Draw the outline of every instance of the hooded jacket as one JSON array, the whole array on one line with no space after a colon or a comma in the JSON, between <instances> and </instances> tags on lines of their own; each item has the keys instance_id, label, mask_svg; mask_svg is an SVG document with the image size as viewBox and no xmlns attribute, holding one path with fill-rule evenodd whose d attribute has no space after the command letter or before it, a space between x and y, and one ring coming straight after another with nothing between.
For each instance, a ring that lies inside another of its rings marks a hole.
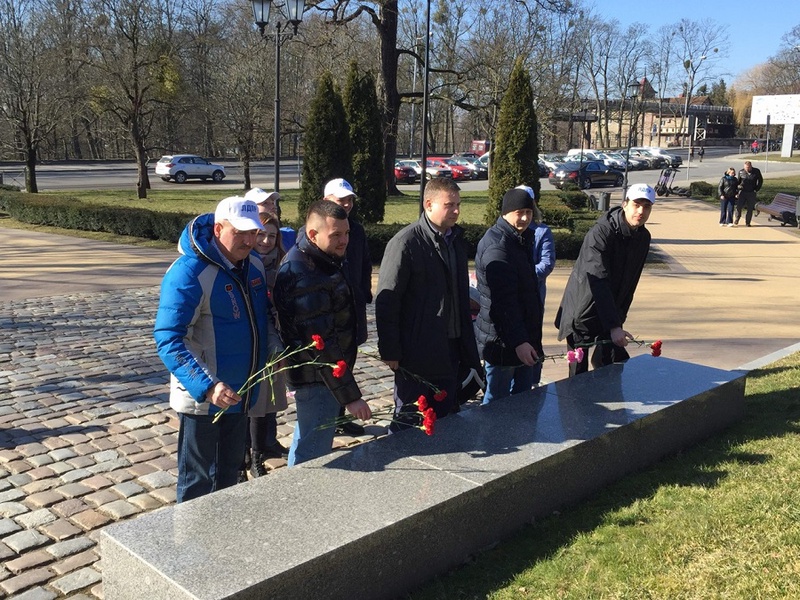
<instances>
[{"instance_id":1,"label":"hooded jacket","mask_svg":"<svg viewBox=\"0 0 800 600\"><path fill-rule=\"evenodd\" d=\"M520 233L501 216L485 234L478 244L475 262L480 302L476 336L482 357L489 363L496 366L518 366L522 364L516 354L516 347L525 342L530 343L538 354L542 355L542 302L539 296L537 278L533 258L534 230L528 229Z\"/></svg>"},{"instance_id":2,"label":"hooded jacket","mask_svg":"<svg viewBox=\"0 0 800 600\"><path fill-rule=\"evenodd\" d=\"M625 321L649 251L651 236L645 225L633 230L627 223L622 207L616 207L605 213L589 231L584 239L579 255L568 281L556 317L555 325L559 330L558 339L563 340L567 335L576 334L583 338L606 336L614 327L622 327Z\"/></svg>"},{"instance_id":3,"label":"hooded jacket","mask_svg":"<svg viewBox=\"0 0 800 600\"><path fill-rule=\"evenodd\" d=\"M736 176L733 176L726 173L721 179L718 186L718 195L726 198L727 199L734 199L738 191L738 180Z\"/></svg>"},{"instance_id":4,"label":"hooded jacket","mask_svg":"<svg viewBox=\"0 0 800 600\"><path fill-rule=\"evenodd\" d=\"M213 243L214 214L204 214L192 220L183 231L179 243L180 256L170 267L162 280L160 301L154 328L154 337L159 355L171 374L170 405L177 412L198 415L214 414L220 409L205 399L206 392L220 380L238 391L250 377L265 366L269 353L280 351L280 341L270 319L265 274L261 261L255 251L243 261L241 277L231 270ZM227 410L232 413L246 411L258 398L257 385L243 395L243 401Z\"/></svg>"}]
</instances>

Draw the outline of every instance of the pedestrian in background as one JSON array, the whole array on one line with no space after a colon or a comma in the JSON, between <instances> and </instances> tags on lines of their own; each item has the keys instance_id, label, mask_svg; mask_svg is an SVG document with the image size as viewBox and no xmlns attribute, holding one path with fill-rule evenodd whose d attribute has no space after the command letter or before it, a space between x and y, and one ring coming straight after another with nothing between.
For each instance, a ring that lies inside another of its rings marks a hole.
<instances>
[{"instance_id":1,"label":"pedestrian in background","mask_svg":"<svg viewBox=\"0 0 800 600\"><path fill-rule=\"evenodd\" d=\"M726 172L721 179L718 186L718 192L721 203L719 225L733 227L733 214L739 184L735 169L731 166Z\"/></svg>"},{"instance_id":2,"label":"pedestrian in background","mask_svg":"<svg viewBox=\"0 0 800 600\"><path fill-rule=\"evenodd\" d=\"M734 221L734 225L738 225L741 217L742 209L746 208L745 222L746 226L750 227L753 213L757 199L757 193L761 188L763 184L763 177L760 170L752 166L751 161L745 161L744 166L738 173L738 186L739 190L737 198Z\"/></svg>"}]
</instances>

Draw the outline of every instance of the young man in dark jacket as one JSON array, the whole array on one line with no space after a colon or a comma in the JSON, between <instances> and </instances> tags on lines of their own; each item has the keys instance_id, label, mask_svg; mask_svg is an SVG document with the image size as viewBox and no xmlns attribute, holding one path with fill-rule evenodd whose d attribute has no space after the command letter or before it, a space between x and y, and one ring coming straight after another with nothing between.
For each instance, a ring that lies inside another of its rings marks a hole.
<instances>
[{"instance_id":1,"label":"young man in dark jacket","mask_svg":"<svg viewBox=\"0 0 800 600\"><path fill-rule=\"evenodd\" d=\"M741 217L742 208L746 207L745 225L750 227L753 213L757 199L756 193L760 190L763 184L763 178L759 169L752 166L751 161L745 161L744 166L738 173L739 192L737 197L734 222L737 226Z\"/></svg>"},{"instance_id":2,"label":"young man in dark jacket","mask_svg":"<svg viewBox=\"0 0 800 600\"><path fill-rule=\"evenodd\" d=\"M582 347L586 350L583 361L569 364L569 376L587 371L590 345L592 352L592 366L596 368L629 359L625 347L633 335L622 329L649 251L651 236L645 225L655 201L655 191L647 184L635 184L629 188L621 207L613 208L601 217L584 238L578 259L569 278L554 324L559 329L558 340L566 339L569 350Z\"/></svg>"},{"instance_id":3,"label":"young man in dark jacket","mask_svg":"<svg viewBox=\"0 0 800 600\"><path fill-rule=\"evenodd\" d=\"M356 314L352 292L342 267L348 242L349 228L346 210L333 202L322 200L312 204L308 212L305 227L306 234L289 251L279 269L273 294L277 310L281 336L287 349L307 346L315 333L324 339L324 348L320 351L314 349L295 354L288 359L291 369L287 371L288 386L295 391L297 422L288 461L289 467L324 455L331 451L334 434L334 427L317 428L330 423L338 416L340 406L362 421L371 418L371 410L363 399L352 372L357 355ZM346 361L347 369L337 376L331 367L324 364L306 364L316 359L317 363L334 364L341 360Z\"/></svg>"},{"instance_id":4,"label":"young man in dark jacket","mask_svg":"<svg viewBox=\"0 0 800 600\"><path fill-rule=\"evenodd\" d=\"M478 244L475 263L481 306L477 321L477 340L485 365L487 385L483 404L531 389L535 381L535 367L543 353L541 342L542 334L542 303L539 297L538 285L533 257L534 231L529 228L533 218L533 199L525 189L512 189L505 193L502 202L502 215L486 233Z\"/></svg>"},{"instance_id":5,"label":"young man in dark jacket","mask_svg":"<svg viewBox=\"0 0 800 600\"><path fill-rule=\"evenodd\" d=\"M458 410L457 379L459 363L481 372L470 312L466 244L457 225L460 204L459 187L451 180L436 177L426 186L423 203L424 211L417 222L407 226L395 235L387 245L381 266L375 305L380 357L395 371L395 397L399 420L407 416L409 424L416 424L415 418L401 413L413 413L418 396L432 397L432 389L421 378L447 393L445 400L430 402L439 418Z\"/></svg>"}]
</instances>

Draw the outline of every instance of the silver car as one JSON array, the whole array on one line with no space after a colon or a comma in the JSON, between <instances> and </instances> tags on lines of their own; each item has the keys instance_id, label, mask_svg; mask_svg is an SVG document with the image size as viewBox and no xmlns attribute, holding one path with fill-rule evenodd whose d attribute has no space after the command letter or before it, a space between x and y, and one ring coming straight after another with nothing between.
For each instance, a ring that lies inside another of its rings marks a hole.
<instances>
[{"instance_id":1,"label":"silver car","mask_svg":"<svg viewBox=\"0 0 800 600\"><path fill-rule=\"evenodd\" d=\"M177 183L184 183L189 179L198 179L202 181L209 179L215 182L221 182L225 177L225 171L222 165L214 164L199 156L183 154L185 155L166 155L161 157L155 168L155 173L165 181L173 180Z\"/></svg>"}]
</instances>

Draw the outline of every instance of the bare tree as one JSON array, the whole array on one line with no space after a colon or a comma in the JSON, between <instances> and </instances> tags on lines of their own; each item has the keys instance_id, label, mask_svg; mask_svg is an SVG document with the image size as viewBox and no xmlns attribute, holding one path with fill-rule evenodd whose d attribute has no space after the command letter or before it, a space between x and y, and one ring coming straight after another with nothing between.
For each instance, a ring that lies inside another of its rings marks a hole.
<instances>
[{"instance_id":1,"label":"bare tree","mask_svg":"<svg viewBox=\"0 0 800 600\"><path fill-rule=\"evenodd\" d=\"M138 171L137 192L138 198L146 198L150 186L147 165L148 140L157 106L173 98L179 90L180 76L175 64L174 15L175 4L156 0L90 0L93 34L87 54L87 62L102 80L91 90L91 98L98 110L114 115L125 131L133 148Z\"/></svg>"},{"instance_id":2,"label":"bare tree","mask_svg":"<svg viewBox=\"0 0 800 600\"><path fill-rule=\"evenodd\" d=\"M37 153L40 146L56 125L61 100L55 77L56 53L51 41L52 37L45 27L41 16L45 11L43 5L37 0L1 0L0 5L0 114L10 125L14 132L12 139L14 153L23 156L26 165L25 178L26 190L30 193L38 192L36 177Z\"/></svg>"}]
</instances>

